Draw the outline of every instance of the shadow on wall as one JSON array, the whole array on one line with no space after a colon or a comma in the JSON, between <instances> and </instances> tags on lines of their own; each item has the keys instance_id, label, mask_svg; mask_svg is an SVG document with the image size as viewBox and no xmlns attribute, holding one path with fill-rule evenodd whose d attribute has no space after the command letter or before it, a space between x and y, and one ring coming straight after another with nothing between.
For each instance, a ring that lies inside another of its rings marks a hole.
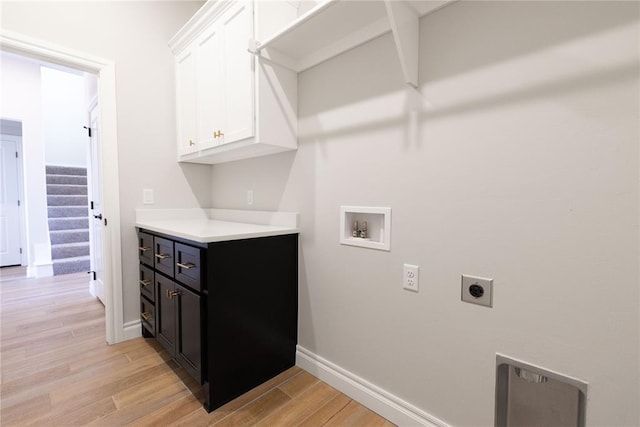
<instances>
[{"instance_id":1,"label":"shadow on wall","mask_svg":"<svg viewBox=\"0 0 640 427\"><path fill-rule=\"evenodd\" d=\"M492 2L466 2L452 4L421 20L420 88L401 86L402 76L389 33L374 42L380 54L372 55L370 49L362 48L349 52L352 59L356 55L360 70L372 70L355 73L344 73L344 68L338 65L340 57L301 74L302 83L306 77L326 82L300 98L300 143L319 143L369 132L376 132L400 125L405 127L405 146L422 144L418 137L425 120L441 119L465 113L605 86L614 83L624 83L637 78L639 70L637 58L617 57L615 53L601 52L612 59L608 65L606 59L592 62L593 48L583 53L580 46L560 50L565 43L579 43L580 39L591 41L634 22L640 12L640 2L616 3L614 7L606 2L551 2L542 7L534 2L502 2L497 6ZM487 87L466 91L455 84L469 84L464 76L480 69L500 66L503 76L487 71ZM386 112L377 120L375 111L369 111L370 115L358 117L357 109L350 108L363 101L378 103ZM536 70L536 77L521 81L521 69L511 67L509 61L524 62ZM605 50L611 50L613 43L610 39L600 46ZM558 64L559 69L549 69L549 60ZM339 120L338 115L349 116L349 120ZM313 102L305 102L307 95ZM381 74L391 78L380 79Z\"/></svg>"},{"instance_id":2,"label":"shadow on wall","mask_svg":"<svg viewBox=\"0 0 640 427\"><path fill-rule=\"evenodd\" d=\"M178 163L179 167L189 186L195 199L196 199L200 208L211 208L211 199L209 189L208 191L211 182L210 178L212 166L204 164L184 163ZM208 169L209 171L209 179L201 179Z\"/></svg>"}]
</instances>

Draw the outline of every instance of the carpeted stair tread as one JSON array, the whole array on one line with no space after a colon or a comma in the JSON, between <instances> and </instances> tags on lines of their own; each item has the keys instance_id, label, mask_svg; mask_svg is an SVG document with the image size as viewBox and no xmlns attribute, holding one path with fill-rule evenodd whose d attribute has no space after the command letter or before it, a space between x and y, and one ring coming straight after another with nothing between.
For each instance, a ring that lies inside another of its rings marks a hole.
<instances>
[{"instance_id":1,"label":"carpeted stair tread","mask_svg":"<svg viewBox=\"0 0 640 427\"><path fill-rule=\"evenodd\" d=\"M46 174L46 184L59 184L80 185L87 185L87 176L71 175L58 175Z\"/></svg>"},{"instance_id":2,"label":"carpeted stair tread","mask_svg":"<svg viewBox=\"0 0 640 427\"><path fill-rule=\"evenodd\" d=\"M57 218L75 217L88 216L88 206L48 206L48 216L50 219Z\"/></svg>"},{"instance_id":3,"label":"carpeted stair tread","mask_svg":"<svg viewBox=\"0 0 640 427\"><path fill-rule=\"evenodd\" d=\"M50 218L48 222L50 231L66 230L77 229L88 229L89 225L89 220L86 216L84 217L72 217L54 218Z\"/></svg>"},{"instance_id":4,"label":"carpeted stair tread","mask_svg":"<svg viewBox=\"0 0 640 427\"><path fill-rule=\"evenodd\" d=\"M47 198L48 206L88 206L88 197L85 195L48 195Z\"/></svg>"},{"instance_id":5,"label":"carpeted stair tread","mask_svg":"<svg viewBox=\"0 0 640 427\"><path fill-rule=\"evenodd\" d=\"M50 165L46 165L46 174L57 175L69 175L82 176L86 176L87 174L86 168L78 167L62 166Z\"/></svg>"},{"instance_id":6,"label":"carpeted stair tread","mask_svg":"<svg viewBox=\"0 0 640 427\"><path fill-rule=\"evenodd\" d=\"M87 185L55 184L47 184L47 195L87 195Z\"/></svg>"},{"instance_id":7,"label":"carpeted stair tread","mask_svg":"<svg viewBox=\"0 0 640 427\"><path fill-rule=\"evenodd\" d=\"M68 258L66 259L54 260L52 265L53 267L54 275L68 274L72 273L81 272L88 272L90 269L90 256L81 256L79 257Z\"/></svg>"},{"instance_id":8,"label":"carpeted stair tread","mask_svg":"<svg viewBox=\"0 0 640 427\"><path fill-rule=\"evenodd\" d=\"M90 255L90 247L88 242L77 242L71 243L57 244L51 245L51 249L52 259L55 260L75 257L86 256Z\"/></svg>"},{"instance_id":9,"label":"carpeted stair tread","mask_svg":"<svg viewBox=\"0 0 640 427\"><path fill-rule=\"evenodd\" d=\"M89 242L89 229L84 230L56 230L50 231L50 236L51 244L54 245L66 243L85 242Z\"/></svg>"}]
</instances>

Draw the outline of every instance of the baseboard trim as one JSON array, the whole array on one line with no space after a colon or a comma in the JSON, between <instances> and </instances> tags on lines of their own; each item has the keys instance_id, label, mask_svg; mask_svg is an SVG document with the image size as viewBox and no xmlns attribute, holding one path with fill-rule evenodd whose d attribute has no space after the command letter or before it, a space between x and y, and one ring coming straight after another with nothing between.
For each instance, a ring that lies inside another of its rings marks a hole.
<instances>
[{"instance_id":1,"label":"baseboard trim","mask_svg":"<svg viewBox=\"0 0 640 427\"><path fill-rule=\"evenodd\" d=\"M54 276L53 268L53 264L41 264L39 265L29 265L27 268L27 277L34 277L36 278Z\"/></svg>"},{"instance_id":2,"label":"baseboard trim","mask_svg":"<svg viewBox=\"0 0 640 427\"><path fill-rule=\"evenodd\" d=\"M405 401L385 390L298 345L296 355L296 365L312 374L333 387L397 425L406 426L421 425L431 427L449 427L446 423Z\"/></svg>"},{"instance_id":3,"label":"baseboard trim","mask_svg":"<svg viewBox=\"0 0 640 427\"><path fill-rule=\"evenodd\" d=\"M141 324L140 320L137 320L128 322L123 325L123 333L124 341L142 336L141 329Z\"/></svg>"}]
</instances>

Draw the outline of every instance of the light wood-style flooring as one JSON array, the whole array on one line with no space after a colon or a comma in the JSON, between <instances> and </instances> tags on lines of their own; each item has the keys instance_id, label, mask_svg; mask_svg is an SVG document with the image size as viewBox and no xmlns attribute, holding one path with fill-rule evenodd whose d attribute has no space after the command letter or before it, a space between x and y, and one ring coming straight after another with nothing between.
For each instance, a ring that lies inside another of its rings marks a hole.
<instances>
[{"instance_id":1,"label":"light wood-style flooring","mask_svg":"<svg viewBox=\"0 0 640 427\"><path fill-rule=\"evenodd\" d=\"M88 279L85 273L36 279L24 278L24 267L0 269L0 355L1 373L0 396L0 426L21 425L57 426L102 425L111 426L134 425L234 426L249 425L278 426L393 426L389 422L303 370L294 367L209 414L201 406L201 387L185 373L154 340L139 338L111 346L106 345L104 325L104 307L88 293Z\"/></svg>"}]
</instances>

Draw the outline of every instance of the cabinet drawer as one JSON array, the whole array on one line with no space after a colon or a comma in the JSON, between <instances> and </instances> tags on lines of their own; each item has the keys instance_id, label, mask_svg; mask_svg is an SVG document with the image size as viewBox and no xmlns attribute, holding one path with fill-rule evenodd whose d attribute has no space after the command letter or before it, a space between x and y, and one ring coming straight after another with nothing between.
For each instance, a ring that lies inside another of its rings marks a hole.
<instances>
[{"instance_id":1,"label":"cabinet drawer","mask_svg":"<svg viewBox=\"0 0 640 427\"><path fill-rule=\"evenodd\" d=\"M154 250L153 237L149 234L142 232L138 232L138 244L139 258L141 262L150 266L154 266L154 255L153 257Z\"/></svg>"},{"instance_id":2,"label":"cabinet drawer","mask_svg":"<svg viewBox=\"0 0 640 427\"><path fill-rule=\"evenodd\" d=\"M174 278L174 242L170 240L158 237L154 237L154 268L170 277Z\"/></svg>"},{"instance_id":3,"label":"cabinet drawer","mask_svg":"<svg viewBox=\"0 0 640 427\"><path fill-rule=\"evenodd\" d=\"M200 249L179 243L175 243L175 279L197 291L201 291L201 253Z\"/></svg>"},{"instance_id":4,"label":"cabinet drawer","mask_svg":"<svg viewBox=\"0 0 640 427\"><path fill-rule=\"evenodd\" d=\"M155 300L154 271L151 268L141 264L139 270L139 277L140 293L146 297L152 302L156 301Z\"/></svg>"},{"instance_id":5,"label":"cabinet drawer","mask_svg":"<svg viewBox=\"0 0 640 427\"><path fill-rule=\"evenodd\" d=\"M156 327L156 323L155 308L154 304L148 300L144 297L140 297L140 309L141 323L143 327L147 329L147 330L151 335L155 336Z\"/></svg>"}]
</instances>

